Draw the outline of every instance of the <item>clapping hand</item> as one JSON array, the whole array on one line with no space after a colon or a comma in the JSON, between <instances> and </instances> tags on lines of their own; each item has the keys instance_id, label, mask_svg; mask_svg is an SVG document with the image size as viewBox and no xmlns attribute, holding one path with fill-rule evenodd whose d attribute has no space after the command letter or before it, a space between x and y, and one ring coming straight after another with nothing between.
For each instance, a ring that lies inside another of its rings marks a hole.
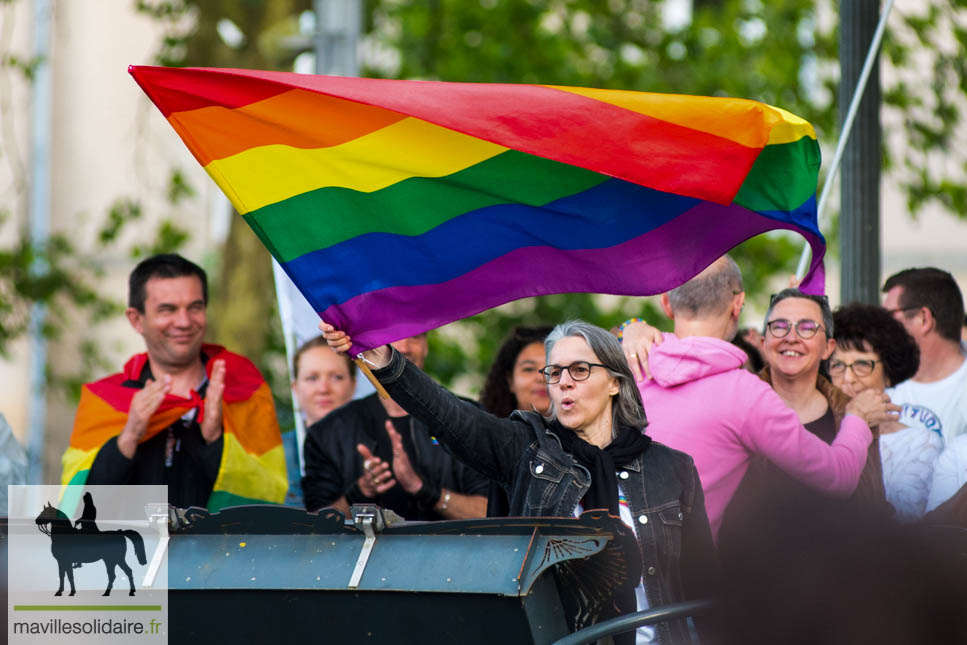
<instances>
[{"instance_id":1,"label":"clapping hand","mask_svg":"<svg viewBox=\"0 0 967 645\"><path fill-rule=\"evenodd\" d=\"M423 480L416 472L403 446L401 435L396 431L391 421L386 420L386 430L391 440L393 452L393 459L392 468L397 480L407 493L414 495L420 491L423 486Z\"/></svg>"},{"instance_id":2,"label":"clapping hand","mask_svg":"<svg viewBox=\"0 0 967 645\"><path fill-rule=\"evenodd\" d=\"M147 430L150 418L157 410L172 386L172 380L170 375L164 375L162 379L158 381L149 379L144 388L135 393L130 404L127 421L117 440L118 450L130 460L134 457L139 442Z\"/></svg>"},{"instance_id":3,"label":"clapping hand","mask_svg":"<svg viewBox=\"0 0 967 645\"><path fill-rule=\"evenodd\" d=\"M369 448L363 444L357 444L357 451L363 459L363 473L357 481L359 489L365 497L373 498L387 491L397 484L395 480L389 464L381 459L373 455Z\"/></svg>"},{"instance_id":4,"label":"clapping hand","mask_svg":"<svg viewBox=\"0 0 967 645\"><path fill-rule=\"evenodd\" d=\"M207 444L214 443L222 434L222 402L225 386L226 365L224 360L220 359L214 361L205 399L205 414L201 426L202 435Z\"/></svg>"}]
</instances>

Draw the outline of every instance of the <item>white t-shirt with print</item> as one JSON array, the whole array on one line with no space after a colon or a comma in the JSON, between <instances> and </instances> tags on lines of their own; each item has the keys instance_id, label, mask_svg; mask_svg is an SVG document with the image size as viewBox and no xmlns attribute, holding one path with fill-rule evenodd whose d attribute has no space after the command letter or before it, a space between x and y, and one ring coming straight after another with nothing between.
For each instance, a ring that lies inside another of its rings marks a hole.
<instances>
[{"instance_id":1,"label":"white t-shirt with print","mask_svg":"<svg viewBox=\"0 0 967 645\"><path fill-rule=\"evenodd\" d=\"M943 441L937 433L922 428L908 427L895 432L879 435L879 445L887 501L895 508L898 520L905 522L912 522L921 518L926 511L927 500L931 489L936 461L943 449Z\"/></svg>"},{"instance_id":2,"label":"white t-shirt with print","mask_svg":"<svg viewBox=\"0 0 967 645\"><path fill-rule=\"evenodd\" d=\"M967 359L952 375L940 381L929 383L918 383L911 379L885 390L894 404L901 405L903 409L898 421L905 426L923 428L938 433L947 445L957 436L967 433Z\"/></svg>"}]
</instances>

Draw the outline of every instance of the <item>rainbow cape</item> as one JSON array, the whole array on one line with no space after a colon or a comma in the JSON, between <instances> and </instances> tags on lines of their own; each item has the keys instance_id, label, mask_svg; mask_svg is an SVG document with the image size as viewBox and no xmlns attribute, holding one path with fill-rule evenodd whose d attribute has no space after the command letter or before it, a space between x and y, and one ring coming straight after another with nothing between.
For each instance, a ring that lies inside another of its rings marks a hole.
<instances>
[{"instance_id":1,"label":"rainbow cape","mask_svg":"<svg viewBox=\"0 0 967 645\"><path fill-rule=\"evenodd\" d=\"M209 357L206 367L209 376L215 359L226 360L226 384L222 402L223 448L221 463L208 507L212 512L227 506L257 503L283 503L287 489L287 476L282 442L270 389L256 367L246 358L228 351L221 346L204 344L201 351ZM98 452L107 440L120 434L126 422L132 398L138 390L121 384L126 381L138 379L147 360L147 354L137 354L126 363L122 372L83 386L68 449L63 456L62 485L83 485ZM142 442L155 436L191 409L199 409L199 422L204 418L204 400L193 391L190 399L167 395L152 418Z\"/></svg>"},{"instance_id":2,"label":"rainbow cape","mask_svg":"<svg viewBox=\"0 0 967 645\"><path fill-rule=\"evenodd\" d=\"M130 67L133 76L322 318L351 334L356 351L408 336L519 298L552 293L579 292L650 295L678 286L739 242L774 228L800 232L812 245L813 259L802 289L822 293L825 241L817 226L815 197L820 154L812 125L789 112L754 101L552 86L454 83L330 77L250 70Z\"/></svg>"}]
</instances>

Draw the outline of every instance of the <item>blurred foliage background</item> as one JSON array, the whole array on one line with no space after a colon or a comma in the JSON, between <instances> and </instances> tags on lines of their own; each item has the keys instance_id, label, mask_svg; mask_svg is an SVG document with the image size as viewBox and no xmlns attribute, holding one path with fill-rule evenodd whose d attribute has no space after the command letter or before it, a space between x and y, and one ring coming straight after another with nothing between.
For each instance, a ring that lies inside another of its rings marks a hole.
<instances>
[{"instance_id":1,"label":"blurred foliage background","mask_svg":"<svg viewBox=\"0 0 967 645\"><path fill-rule=\"evenodd\" d=\"M811 121L829 155L836 140L837 34L836 2L738 0L365 0L361 51L363 76L485 82L538 83L751 98L785 108ZM903 132L897 148L885 137L883 165L905 189L911 214L927 202L936 200L960 217L967 216L966 155L951 136L961 122L967 83L965 0L942 2L929 0L896 11L884 45L884 109L896 113ZM136 10L165 26L156 61L163 65L290 69L297 54L284 44L299 31L311 0L132 0ZM269 256L240 217L233 217L225 246L215 254L210 320L211 338L253 358L266 373L282 405L289 399ZM665 326L664 318L647 299L570 294L531 299L506 305L432 333L428 370L444 382L474 396L500 340L516 324L548 324L577 316L608 328L635 314ZM101 315L114 314L117 304L103 299L91 286L97 267L72 249L67 239L55 238L47 249L36 249L27 242L0 252L0 351L24 329L23 306L65 297ZM802 241L795 236L775 232L746 241L732 253L744 271L750 304L761 306L771 290L793 272ZM138 204L122 201L106 217L104 244L112 243L111 231L137 219ZM131 254L177 248L188 234L168 226ZM169 188L172 200L191 189L174 168ZM835 213L824 223L831 255L837 253ZM30 73L31 61L5 60L1 63ZM64 321L52 320L48 332L54 334Z\"/></svg>"},{"instance_id":2,"label":"blurred foliage background","mask_svg":"<svg viewBox=\"0 0 967 645\"><path fill-rule=\"evenodd\" d=\"M547 0L367 0L364 7L363 76L432 79L450 81L540 83L693 94L741 96L780 105L812 121L820 131L832 134L834 114L829 100L819 106L800 70L818 59L836 57L834 33L819 38L814 15L814 3L803 0L782 3L782 7L738 1L695 3L690 23L671 21L661 3L644 0L577 0L568 2ZM274 43L297 30L293 16L310 9L309 2L252 3L235 0L144 3L140 6L173 25L158 58L164 64L291 69L294 55ZM578 317L608 328L631 316L643 316L667 328L667 320L648 299L567 294L518 301L448 326L431 336L427 370L447 385L475 397L500 341L516 324L547 324ZM263 313L275 309L268 256L239 217L234 218L212 306L213 337L256 356L283 349L277 318ZM733 251L753 296L766 292L771 277L793 273L800 244L797 237L778 233L752 239ZM219 33L228 20L243 37L228 42ZM196 15L192 29L183 32L181 12ZM243 304L227 294L258 294ZM275 392L286 395L277 374Z\"/></svg>"}]
</instances>

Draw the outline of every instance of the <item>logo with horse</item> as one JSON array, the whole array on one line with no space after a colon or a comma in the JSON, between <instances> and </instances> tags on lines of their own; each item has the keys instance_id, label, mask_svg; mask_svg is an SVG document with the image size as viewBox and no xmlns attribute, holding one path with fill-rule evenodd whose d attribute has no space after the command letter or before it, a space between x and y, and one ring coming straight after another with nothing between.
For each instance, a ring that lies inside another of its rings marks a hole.
<instances>
[{"instance_id":1,"label":"logo with horse","mask_svg":"<svg viewBox=\"0 0 967 645\"><path fill-rule=\"evenodd\" d=\"M50 551L58 566L59 586L54 596L63 595L65 574L70 586L70 597L75 595L74 569L87 564L103 561L106 569L107 583L103 596L111 595L118 567L128 577L130 597L135 595L135 586L131 568L125 560L128 540L132 544L138 563L144 566L147 562L143 538L137 531L130 529L101 531L96 522L96 509L92 493L86 492L83 497L84 505L81 516L74 522L63 512L47 502L35 521L40 531L51 538Z\"/></svg>"}]
</instances>

